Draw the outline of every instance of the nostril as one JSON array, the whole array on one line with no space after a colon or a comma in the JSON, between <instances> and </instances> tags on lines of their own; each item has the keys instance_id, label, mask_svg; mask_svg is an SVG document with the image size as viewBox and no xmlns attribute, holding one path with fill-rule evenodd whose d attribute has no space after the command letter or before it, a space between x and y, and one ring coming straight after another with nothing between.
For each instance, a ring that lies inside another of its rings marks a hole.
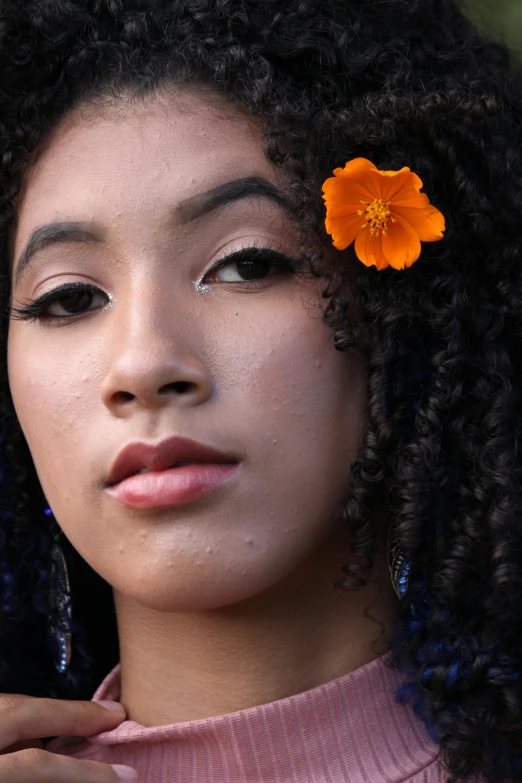
<instances>
[{"instance_id":1,"label":"nostril","mask_svg":"<svg viewBox=\"0 0 522 783\"><path fill-rule=\"evenodd\" d=\"M160 389L160 393L163 392L173 390L179 394L184 394L190 391L194 386L194 384L189 382L184 381L180 381L169 384L165 386Z\"/></svg>"},{"instance_id":2,"label":"nostril","mask_svg":"<svg viewBox=\"0 0 522 783\"><path fill-rule=\"evenodd\" d=\"M134 395L130 393L121 391L116 394L115 393L115 398L118 403L121 403L130 401L134 399Z\"/></svg>"}]
</instances>

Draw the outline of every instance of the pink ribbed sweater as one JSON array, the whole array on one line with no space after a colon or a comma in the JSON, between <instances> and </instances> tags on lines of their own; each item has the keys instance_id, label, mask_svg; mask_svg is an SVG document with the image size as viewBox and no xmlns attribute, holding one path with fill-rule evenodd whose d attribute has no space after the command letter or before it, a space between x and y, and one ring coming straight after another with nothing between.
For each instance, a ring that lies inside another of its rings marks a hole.
<instances>
[{"instance_id":1,"label":"pink ribbed sweater","mask_svg":"<svg viewBox=\"0 0 522 783\"><path fill-rule=\"evenodd\" d=\"M401 673L386 666L382 656L348 674L305 692L262 705L215 717L155 727L144 727L132 721L124 721L116 729L79 740L73 748L61 747L60 737L49 743L47 749L78 758L131 765L139 771L138 783L406 783L443 783L446 777L437 758L438 747L430 738L425 727L413 714L409 705L395 703L394 692L402 678ZM120 667L116 666L108 675L93 696L93 701L119 698Z\"/></svg>"}]
</instances>

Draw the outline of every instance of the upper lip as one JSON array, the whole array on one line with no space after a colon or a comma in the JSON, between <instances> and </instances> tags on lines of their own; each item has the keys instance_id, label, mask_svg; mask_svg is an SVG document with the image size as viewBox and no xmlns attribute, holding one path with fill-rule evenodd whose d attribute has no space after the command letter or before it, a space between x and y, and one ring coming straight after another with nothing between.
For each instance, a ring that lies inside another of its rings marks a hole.
<instances>
[{"instance_id":1,"label":"upper lip","mask_svg":"<svg viewBox=\"0 0 522 783\"><path fill-rule=\"evenodd\" d=\"M108 476L107 485L111 486L137 473L144 468L156 471L166 470L173 467L178 463L224 463L235 464L238 460L232 456L190 439L174 436L155 444L140 442L130 443L120 451L113 463Z\"/></svg>"}]
</instances>

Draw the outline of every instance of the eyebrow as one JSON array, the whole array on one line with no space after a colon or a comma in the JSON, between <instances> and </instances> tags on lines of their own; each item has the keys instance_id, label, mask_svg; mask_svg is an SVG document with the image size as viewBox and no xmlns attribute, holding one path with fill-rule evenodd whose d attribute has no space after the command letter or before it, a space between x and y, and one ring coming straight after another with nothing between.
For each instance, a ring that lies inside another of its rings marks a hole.
<instances>
[{"instance_id":1,"label":"eyebrow","mask_svg":"<svg viewBox=\"0 0 522 783\"><path fill-rule=\"evenodd\" d=\"M54 244L84 243L91 244L104 242L104 234L101 228L93 226L88 228L85 224L74 222L57 222L42 226L34 231L20 257L15 275L15 284L18 284L33 257L42 250Z\"/></svg>"},{"instance_id":2,"label":"eyebrow","mask_svg":"<svg viewBox=\"0 0 522 783\"><path fill-rule=\"evenodd\" d=\"M274 202L292 216L296 217L296 207L288 197L279 189L268 181L260 177L247 177L230 181L216 187L204 193L194 196L179 203L175 210L183 224L201 217L223 206L238 200L253 196L264 197Z\"/></svg>"},{"instance_id":3,"label":"eyebrow","mask_svg":"<svg viewBox=\"0 0 522 783\"><path fill-rule=\"evenodd\" d=\"M295 205L280 189L261 177L246 177L229 181L210 190L179 202L174 209L176 222L183 224L191 222L235 201L254 196L266 198L277 204L291 217L295 220L297 213ZM62 221L44 225L35 230L30 237L19 259L15 275L15 285L18 284L36 254L53 245L60 244L80 243L87 244L104 243L105 233L100 226L83 224L78 222L66 222Z\"/></svg>"}]
</instances>

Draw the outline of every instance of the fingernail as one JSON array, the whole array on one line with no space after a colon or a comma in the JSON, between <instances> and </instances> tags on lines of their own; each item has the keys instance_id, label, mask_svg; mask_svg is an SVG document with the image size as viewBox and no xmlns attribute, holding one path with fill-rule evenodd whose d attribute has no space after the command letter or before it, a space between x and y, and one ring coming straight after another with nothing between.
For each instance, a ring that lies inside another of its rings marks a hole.
<instances>
[{"instance_id":1,"label":"fingernail","mask_svg":"<svg viewBox=\"0 0 522 783\"><path fill-rule=\"evenodd\" d=\"M129 781L130 780L137 780L137 771L130 767L122 765L111 765L114 770L120 779Z\"/></svg>"},{"instance_id":2,"label":"fingernail","mask_svg":"<svg viewBox=\"0 0 522 783\"><path fill-rule=\"evenodd\" d=\"M107 700L103 700L96 702L101 706L106 709L113 712L125 713L125 709L119 702Z\"/></svg>"}]
</instances>

